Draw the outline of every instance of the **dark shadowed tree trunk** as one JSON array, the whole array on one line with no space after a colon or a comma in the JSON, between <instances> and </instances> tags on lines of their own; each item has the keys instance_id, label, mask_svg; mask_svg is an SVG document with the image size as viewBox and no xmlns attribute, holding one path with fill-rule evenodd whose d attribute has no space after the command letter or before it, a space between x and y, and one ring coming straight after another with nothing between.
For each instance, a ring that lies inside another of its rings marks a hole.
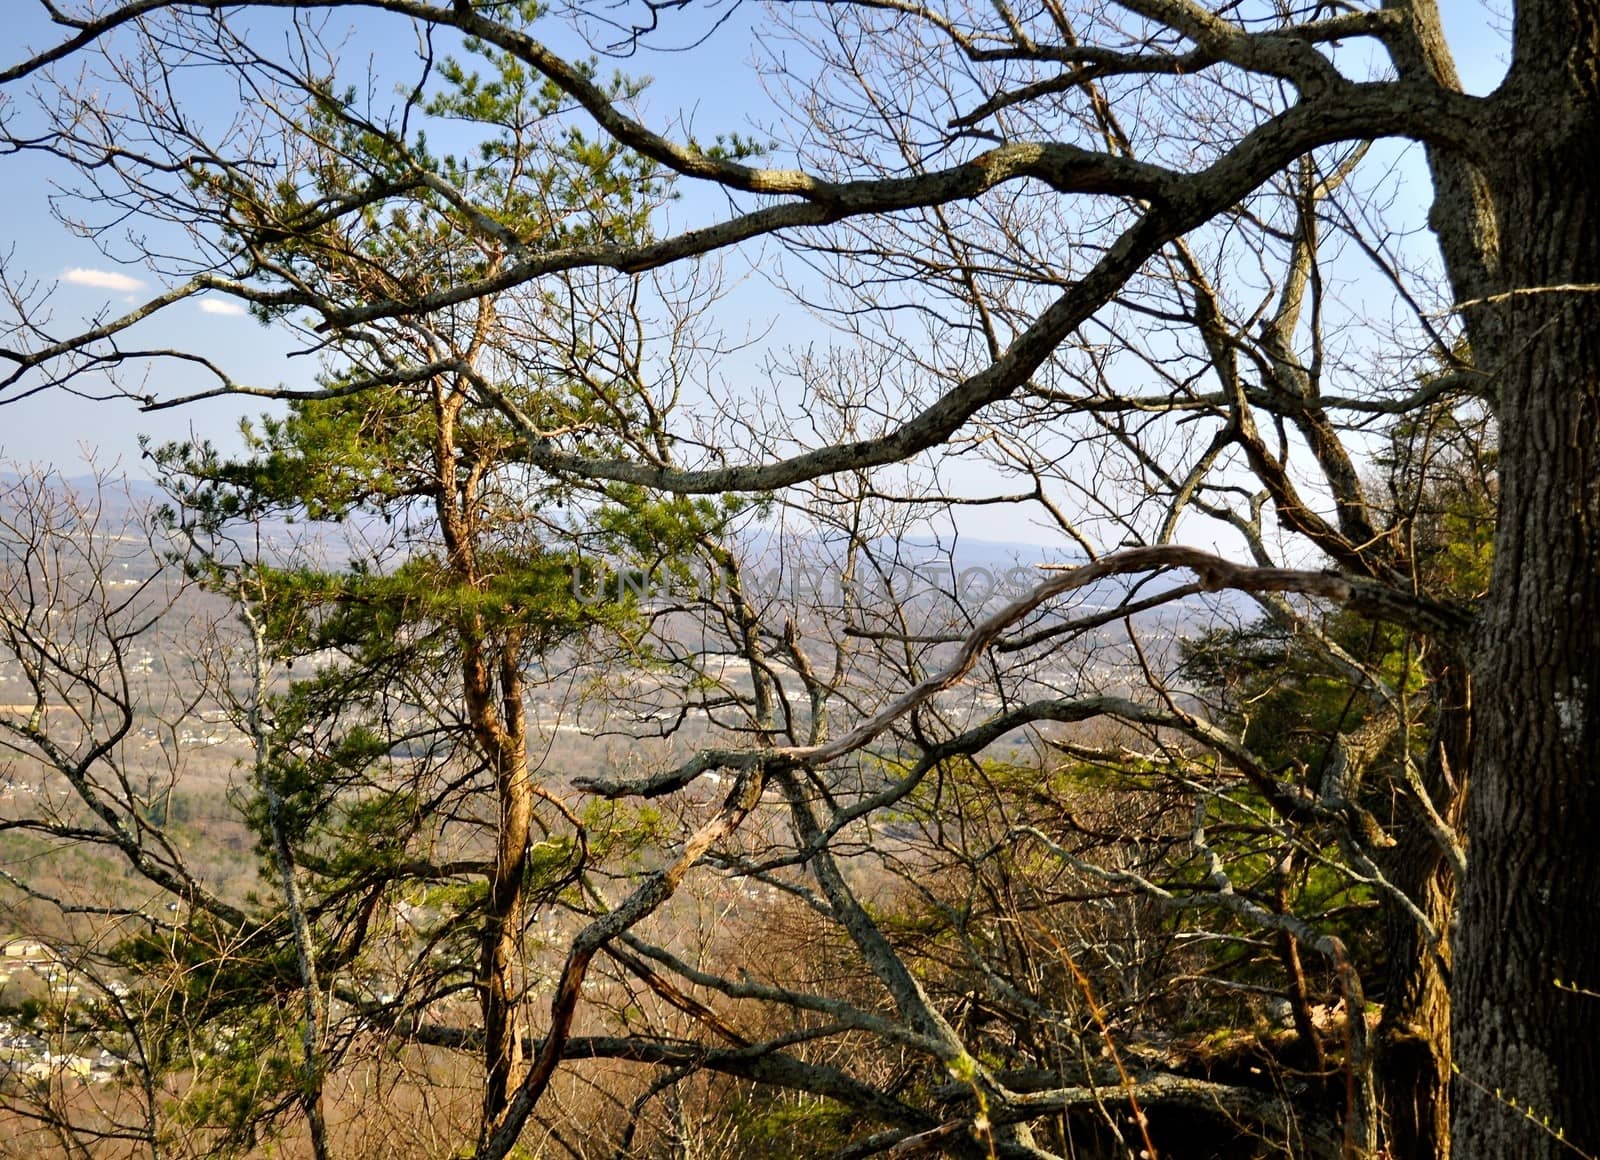
<instances>
[{"instance_id":1,"label":"dark shadowed tree trunk","mask_svg":"<svg viewBox=\"0 0 1600 1160\"><path fill-rule=\"evenodd\" d=\"M1499 141L1486 175L1498 212L1504 292L1495 345L1476 353L1498 388L1501 443L1499 524L1492 586L1482 617L1475 676L1476 756L1467 808L1468 869L1459 924L1454 1003L1456 1157L1570 1157L1558 1134L1590 1155L1600 1151L1600 1000L1569 988L1595 988L1600 967L1600 845L1600 421L1600 92L1600 7L1591 0L1545 0L1518 5L1513 66L1497 101Z\"/></svg>"},{"instance_id":2,"label":"dark shadowed tree trunk","mask_svg":"<svg viewBox=\"0 0 1600 1160\"><path fill-rule=\"evenodd\" d=\"M1458 890L1455 872L1440 843L1414 811L1387 860L1390 879L1411 898L1441 936L1435 945L1413 916L1394 906L1386 908L1387 959L1391 985L1384 1005L1379 1076L1387 1147L1395 1157L1447 1157L1450 1152L1450 1096L1451 1076L1450 933ZM1448 823L1459 826L1461 795L1460 773L1470 767L1470 685L1463 666L1454 658L1436 666L1432 676L1439 717L1422 773L1424 787Z\"/></svg>"}]
</instances>

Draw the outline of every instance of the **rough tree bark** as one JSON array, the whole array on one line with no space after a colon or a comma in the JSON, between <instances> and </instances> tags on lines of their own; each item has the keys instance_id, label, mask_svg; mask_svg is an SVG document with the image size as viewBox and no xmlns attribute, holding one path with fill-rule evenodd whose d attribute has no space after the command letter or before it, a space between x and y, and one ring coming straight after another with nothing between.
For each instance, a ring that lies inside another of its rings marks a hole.
<instances>
[{"instance_id":1,"label":"rough tree bark","mask_svg":"<svg viewBox=\"0 0 1600 1160\"><path fill-rule=\"evenodd\" d=\"M1500 341L1476 354L1498 386L1501 439L1499 519L1492 586L1482 614L1475 677L1475 763L1467 806L1468 866L1459 921L1454 1003L1456 1157L1571 1156L1558 1134L1590 1155L1600 1150L1600 1000L1567 988L1595 986L1600 940L1595 911L1600 885L1595 836L1600 826L1600 360L1600 174L1593 151L1600 136L1600 6L1589 0L1531 0L1518 6L1513 65L1497 103L1499 147L1484 174L1496 200L1503 276Z\"/></svg>"}]
</instances>

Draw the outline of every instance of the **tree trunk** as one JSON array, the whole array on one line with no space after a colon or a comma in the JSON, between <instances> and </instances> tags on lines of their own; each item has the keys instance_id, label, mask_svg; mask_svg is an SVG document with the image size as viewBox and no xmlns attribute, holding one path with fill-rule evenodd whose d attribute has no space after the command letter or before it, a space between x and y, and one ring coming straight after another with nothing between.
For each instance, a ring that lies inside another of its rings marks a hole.
<instances>
[{"instance_id":1,"label":"tree trunk","mask_svg":"<svg viewBox=\"0 0 1600 1160\"><path fill-rule=\"evenodd\" d=\"M1573 1156L1559 1136L1590 1154L1600 1153L1600 999L1569 990L1572 985L1600 991L1600 650L1600 291L1600 172L1595 163L1600 10L1592 0L1519 4L1516 58L1498 102L1501 134L1487 175L1498 210L1505 287L1499 342L1474 354L1500 390L1500 501L1493 580L1481 621L1475 668L1475 759L1467 805L1468 866L1459 925L1453 1027L1459 1078L1453 1089L1457 1159Z\"/></svg>"},{"instance_id":2,"label":"tree trunk","mask_svg":"<svg viewBox=\"0 0 1600 1160\"><path fill-rule=\"evenodd\" d=\"M1407 801L1400 808L1410 811L1398 829L1398 842L1384 859L1385 874L1416 904L1442 938L1433 946L1412 914L1395 904L1385 907L1387 985L1380 1036L1379 1080L1384 1122L1383 1142L1388 1156L1445 1160L1451 1153L1450 1120L1451 1045L1450 1024L1450 938L1458 887L1450 860L1421 815L1421 808ZM1434 649L1429 667L1438 715L1421 774L1423 787L1446 824L1459 827L1462 800L1460 779L1471 765L1471 685L1460 659Z\"/></svg>"},{"instance_id":3,"label":"tree trunk","mask_svg":"<svg viewBox=\"0 0 1600 1160\"><path fill-rule=\"evenodd\" d=\"M484 992L483 1005L487 1074L483 1122L485 1136L498 1124L511 1092L520 1079L523 1061L519 1011L522 987L518 976L523 963L522 935L525 918L526 880L533 808L532 786L525 757L523 693L514 645L501 645L500 669L503 715L497 726L493 751L499 815L494 875L489 885L489 906L484 941Z\"/></svg>"},{"instance_id":4,"label":"tree trunk","mask_svg":"<svg viewBox=\"0 0 1600 1160\"><path fill-rule=\"evenodd\" d=\"M457 627L462 656L463 699L467 721L494 780L498 813L494 863L487 886L487 904L480 953L480 1006L483 1022L485 1081L479 1141L483 1145L498 1127L523 1068L521 1001L522 939L526 908L526 884L534 795L526 758L526 727L520 639L516 631L489 632L480 613L467 612ZM481 585L476 542L481 463L464 463L457 449L457 420L468 396L462 383L440 379L434 383L435 426L433 452L436 475L434 500L453 581L469 588Z\"/></svg>"}]
</instances>

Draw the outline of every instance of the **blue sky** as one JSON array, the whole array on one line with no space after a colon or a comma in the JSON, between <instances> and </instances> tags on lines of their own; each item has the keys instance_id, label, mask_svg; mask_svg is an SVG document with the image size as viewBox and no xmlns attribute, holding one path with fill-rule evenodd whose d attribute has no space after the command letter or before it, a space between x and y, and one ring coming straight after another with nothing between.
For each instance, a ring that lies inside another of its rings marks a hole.
<instances>
[{"instance_id":1,"label":"blue sky","mask_svg":"<svg viewBox=\"0 0 1600 1160\"><path fill-rule=\"evenodd\" d=\"M111 231L110 256L63 226L51 212L50 199L75 177L58 159L29 154L0 158L0 203L7 211L0 229L0 257L12 275L56 285L49 302L54 334L71 334L93 317L121 312L161 289L164 281L145 268L115 260L130 250L123 230ZM29 463L53 463L75 472L89 454L102 466L117 463L138 473L138 435L147 434L159 441L198 433L227 442L241 417L258 413L263 404L246 400L210 400L177 410L149 413L124 400L94 401L53 390L0 408L0 458ZM690 56L669 51L618 63L627 73L652 77L646 107L661 120L685 110L697 135L751 130L754 118L771 110L745 63L749 55L748 29L732 22L716 31L714 42ZM218 295L178 304L136 327L129 342L146 347L181 347L221 361L241 380L268 385L310 386L317 367L309 360L285 358L295 344L249 318L238 305ZM355 69L364 67L366 59L408 61L414 57L416 40L404 22L368 13L345 39L345 55ZM26 13L8 27L9 55L20 60L25 47L53 43L58 37L31 0L0 0L8 8ZM153 368L146 382L153 392L165 396L214 385L202 371L169 362ZM225 85L209 93L201 83L192 98L224 106L235 98ZM576 38L553 26L552 42L564 52L585 54ZM99 380L85 380L85 391L99 390ZM775 313L779 303L769 293L767 307ZM696 211L692 195L683 210Z\"/></svg>"},{"instance_id":2,"label":"blue sky","mask_svg":"<svg viewBox=\"0 0 1600 1160\"><path fill-rule=\"evenodd\" d=\"M111 261L89 241L72 236L50 215L48 198L65 171L45 157L0 157L0 203L7 211L0 229L0 251L13 278L20 270L45 282L58 281L51 301L56 330L65 334L97 311L122 309L161 285L151 271ZM226 399L150 415L123 401L92 402L54 392L0 408L0 457L27 462L47 462L75 473L90 449L103 466L120 461L125 470L139 472L136 437L143 432L161 440L194 432L228 441L240 415L257 413L261 405ZM751 131L775 113L747 66L752 53L749 20L759 14L748 5L693 52L648 52L622 64L627 72L652 76L646 107L655 123L664 124L682 110L703 140L722 130ZM255 382L309 385L316 368L304 359L286 360L287 340L246 317L233 303L215 298L184 302L138 328L141 344L182 346L221 358ZM1503 20L1474 0L1445 0L1447 31L1470 89L1488 92L1504 70ZM804 341L806 325L778 293L740 266L759 259L745 254L732 260L729 273L744 280L738 301L744 324L759 329L771 324L770 346ZM402 22L368 16L345 48L352 61L409 57L416 42ZM31 0L3 0L9 12L27 12L9 26L7 57L54 38ZM1395 147L1396 164L1402 167L1401 196L1410 200L1408 216L1421 223L1429 188L1416 151ZM153 369L149 387L163 395L210 384L197 372L167 365ZM714 193L693 193L673 211L675 218L714 213L718 207ZM578 48L572 36L550 32L554 46L570 52ZM733 374L753 373L760 352L751 352Z\"/></svg>"}]
</instances>

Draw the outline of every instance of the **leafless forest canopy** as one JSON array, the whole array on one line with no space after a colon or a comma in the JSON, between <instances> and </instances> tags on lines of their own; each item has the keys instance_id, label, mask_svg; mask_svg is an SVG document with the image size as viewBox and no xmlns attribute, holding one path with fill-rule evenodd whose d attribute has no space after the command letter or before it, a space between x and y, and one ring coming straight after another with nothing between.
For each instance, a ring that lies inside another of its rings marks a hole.
<instances>
[{"instance_id":1,"label":"leafless forest canopy","mask_svg":"<svg viewBox=\"0 0 1600 1160\"><path fill-rule=\"evenodd\" d=\"M0 420L51 399L151 422L234 404L243 426L142 441L144 480L10 462L0 486L0 1152L32 1157L934 1157L1580 1157L1600 1155L1600 851L1600 229L1600 16L1592 0L1514 0L1445 27L1436 3L1103 2L343 0L18 0L22 32L0 52L0 164L42 192L0 270ZM96 262L56 271L26 222L47 223ZM1461 77L1451 42L1504 53L1504 78Z\"/></svg>"}]
</instances>

